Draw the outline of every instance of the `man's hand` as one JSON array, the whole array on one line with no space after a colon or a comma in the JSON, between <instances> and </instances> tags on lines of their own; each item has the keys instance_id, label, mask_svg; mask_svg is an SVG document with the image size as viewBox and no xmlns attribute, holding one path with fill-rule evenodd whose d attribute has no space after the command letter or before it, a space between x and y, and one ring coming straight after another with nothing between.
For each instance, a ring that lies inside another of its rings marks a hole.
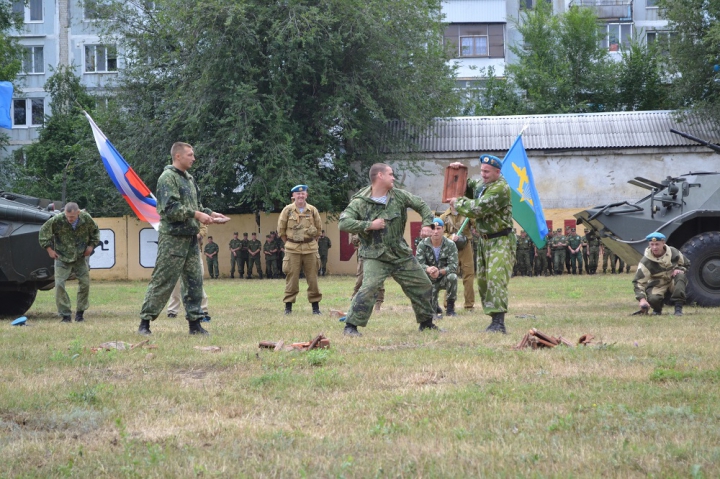
<instances>
[{"instance_id":1,"label":"man's hand","mask_svg":"<svg viewBox=\"0 0 720 479\"><path fill-rule=\"evenodd\" d=\"M639 305L642 310L649 310L650 306L646 299L647 298L643 298L639 301Z\"/></svg>"},{"instance_id":2,"label":"man's hand","mask_svg":"<svg viewBox=\"0 0 720 479\"><path fill-rule=\"evenodd\" d=\"M368 230L381 230L385 228L385 220L382 218L378 218L374 220L373 220Z\"/></svg>"},{"instance_id":3,"label":"man's hand","mask_svg":"<svg viewBox=\"0 0 720 479\"><path fill-rule=\"evenodd\" d=\"M421 229L421 237L425 238L428 237L432 236L433 229L429 226L423 226Z\"/></svg>"},{"instance_id":4,"label":"man's hand","mask_svg":"<svg viewBox=\"0 0 720 479\"><path fill-rule=\"evenodd\" d=\"M201 223L207 225L207 224L211 224L213 223L213 219L211 216L204 213L200 211L196 211L193 217Z\"/></svg>"},{"instance_id":5,"label":"man's hand","mask_svg":"<svg viewBox=\"0 0 720 479\"><path fill-rule=\"evenodd\" d=\"M438 278L439 274L439 270L436 266L431 266L426 268L426 272L431 278L436 279Z\"/></svg>"},{"instance_id":6,"label":"man's hand","mask_svg":"<svg viewBox=\"0 0 720 479\"><path fill-rule=\"evenodd\" d=\"M47 247L46 249L49 255L52 259L58 259L59 257L59 256L51 247Z\"/></svg>"},{"instance_id":7,"label":"man's hand","mask_svg":"<svg viewBox=\"0 0 720 479\"><path fill-rule=\"evenodd\" d=\"M84 256L87 257L91 255L93 253L94 249L92 246L87 246L84 253Z\"/></svg>"},{"instance_id":8,"label":"man's hand","mask_svg":"<svg viewBox=\"0 0 720 479\"><path fill-rule=\"evenodd\" d=\"M685 273L682 270L676 269L672 272L672 277L674 277L678 274L680 274Z\"/></svg>"},{"instance_id":9,"label":"man's hand","mask_svg":"<svg viewBox=\"0 0 720 479\"><path fill-rule=\"evenodd\" d=\"M452 234L451 239L452 241L456 242L459 238L459 236L455 234Z\"/></svg>"},{"instance_id":10,"label":"man's hand","mask_svg":"<svg viewBox=\"0 0 720 479\"><path fill-rule=\"evenodd\" d=\"M464 166L461 162L454 162L447 166L454 169L458 169Z\"/></svg>"},{"instance_id":11,"label":"man's hand","mask_svg":"<svg viewBox=\"0 0 720 479\"><path fill-rule=\"evenodd\" d=\"M230 221L230 218L220 213L215 212L211 212L211 216L213 219L213 223L216 223L221 224Z\"/></svg>"}]
</instances>

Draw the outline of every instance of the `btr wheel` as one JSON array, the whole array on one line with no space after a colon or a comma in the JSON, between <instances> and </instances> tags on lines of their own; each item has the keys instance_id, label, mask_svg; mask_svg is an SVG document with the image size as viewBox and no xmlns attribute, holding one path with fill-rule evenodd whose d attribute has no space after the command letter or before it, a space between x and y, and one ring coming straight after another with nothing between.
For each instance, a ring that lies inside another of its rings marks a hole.
<instances>
[{"instance_id":1,"label":"btr wheel","mask_svg":"<svg viewBox=\"0 0 720 479\"><path fill-rule=\"evenodd\" d=\"M16 316L24 314L33 304L38 290L33 290L31 291L0 291L0 316Z\"/></svg>"},{"instance_id":2,"label":"btr wheel","mask_svg":"<svg viewBox=\"0 0 720 479\"><path fill-rule=\"evenodd\" d=\"M720 232L708 232L697 235L689 240L682 246L681 251L690 262L690 267L688 271L687 304L697 303L699 306L708 307L720 306Z\"/></svg>"}]
</instances>

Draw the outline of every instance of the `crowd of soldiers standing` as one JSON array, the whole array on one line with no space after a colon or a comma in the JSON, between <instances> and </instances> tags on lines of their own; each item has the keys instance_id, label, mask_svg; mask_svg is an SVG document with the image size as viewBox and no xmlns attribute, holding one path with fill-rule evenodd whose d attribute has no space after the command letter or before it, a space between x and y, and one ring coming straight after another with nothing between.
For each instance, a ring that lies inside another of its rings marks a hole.
<instances>
[{"instance_id":1,"label":"crowd of soldiers standing","mask_svg":"<svg viewBox=\"0 0 720 479\"><path fill-rule=\"evenodd\" d=\"M600 265L600 257L602 257L602 272L607 274L609 265L609 272L613 274L630 273L630 264L626 265L622 259L601 243L599 237L592 232L587 232L584 237L577 234L576 228L567 226L564 233L562 228L557 228L555 232L550 231L545 239L547 244L542 248L538 248L524 230L518 235L516 262L513 273L514 276L552 276L566 274L575 274L582 275L584 270L586 274L591 275L596 274Z\"/></svg>"}]
</instances>

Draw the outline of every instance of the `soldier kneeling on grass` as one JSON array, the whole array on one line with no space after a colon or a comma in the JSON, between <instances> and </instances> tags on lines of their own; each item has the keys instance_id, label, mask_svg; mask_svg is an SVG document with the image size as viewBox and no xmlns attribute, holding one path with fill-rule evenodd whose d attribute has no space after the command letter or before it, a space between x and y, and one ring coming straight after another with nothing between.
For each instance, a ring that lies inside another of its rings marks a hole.
<instances>
[{"instance_id":1,"label":"soldier kneeling on grass","mask_svg":"<svg viewBox=\"0 0 720 479\"><path fill-rule=\"evenodd\" d=\"M685 302L687 281L686 272L690 264L680 251L673 247L665 244L666 238L664 234L655 231L646 237L649 244L638 266L633 282L636 298L639 302L641 310L647 312L651 306L653 315L661 315L664 301L668 299L675 307L675 316L683 316L682 308Z\"/></svg>"}]
</instances>

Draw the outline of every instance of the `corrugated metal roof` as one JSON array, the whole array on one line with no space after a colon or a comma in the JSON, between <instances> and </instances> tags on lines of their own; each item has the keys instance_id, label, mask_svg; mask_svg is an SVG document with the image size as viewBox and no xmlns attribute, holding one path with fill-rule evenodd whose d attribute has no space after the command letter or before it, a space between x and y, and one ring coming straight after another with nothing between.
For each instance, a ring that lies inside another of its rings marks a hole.
<instances>
[{"instance_id":1,"label":"corrugated metal roof","mask_svg":"<svg viewBox=\"0 0 720 479\"><path fill-rule=\"evenodd\" d=\"M697 147L696 143L670 132L671 127L713 143L720 144L720 129L711 121L691 115L680 122L673 111L644 111L639 112L623 112L576 114L488 117L456 117L436 120L429 132L418 139L422 152L506 151L526 124L523 138L525 149L530 150L666 147L692 145ZM396 135L400 133L400 123L394 123L391 128Z\"/></svg>"}]
</instances>

